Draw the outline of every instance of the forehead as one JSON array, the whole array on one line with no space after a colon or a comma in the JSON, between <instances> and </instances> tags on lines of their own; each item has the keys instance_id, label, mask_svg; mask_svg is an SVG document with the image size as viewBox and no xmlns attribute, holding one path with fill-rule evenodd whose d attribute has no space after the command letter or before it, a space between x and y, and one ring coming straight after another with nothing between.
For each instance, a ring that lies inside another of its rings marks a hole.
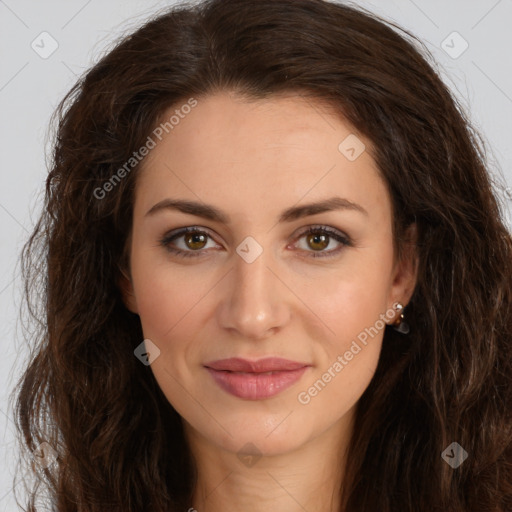
<instances>
[{"instance_id":1,"label":"forehead","mask_svg":"<svg viewBox=\"0 0 512 512\"><path fill-rule=\"evenodd\" d=\"M221 202L230 202L234 206L257 209L259 205L268 204L268 198L275 196L276 201L293 204L303 198L313 200L338 194L357 202L371 203L386 208L386 187L368 150L371 146L368 140L361 136L329 105L301 95L284 95L249 101L231 93L223 92L197 99L197 105L179 117L179 122L165 132L145 160L138 181L138 197L150 207L149 201L157 202L165 196L186 196L194 199L213 198ZM162 115L162 122L169 119L180 107L178 103Z\"/></svg>"}]
</instances>

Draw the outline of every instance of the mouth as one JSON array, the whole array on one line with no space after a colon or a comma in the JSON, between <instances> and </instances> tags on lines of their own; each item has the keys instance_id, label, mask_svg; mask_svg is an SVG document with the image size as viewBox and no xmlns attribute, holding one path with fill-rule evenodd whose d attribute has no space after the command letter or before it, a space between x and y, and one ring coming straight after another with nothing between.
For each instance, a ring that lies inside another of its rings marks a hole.
<instances>
[{"instance_id":1,"label":"mouth","mask_svg":"<svg viewBox=\"0 0 512 512\"><path fill-rule=\"evenodd\" d=\"M256 361L251 361L239 358L232 358L210 362L204 365L219 387L233 396L248 400L260 400L272 397L287 389L299 380L311 365L279 358L267 358Z\"/></svg>"},{"instance_id":2,"label":"mouth","mask_svg":"<svg viewBox=\"0 0 512 512\"><path fill-rule=\"evenodd\" d=\"M269 357L253 361L241 358L232 358L213 361L205 364L206 367L216 370L250 373L263 373L295 370L306 366L310 366L309 364L276 357Z\"/></svg>"}]
</instances>

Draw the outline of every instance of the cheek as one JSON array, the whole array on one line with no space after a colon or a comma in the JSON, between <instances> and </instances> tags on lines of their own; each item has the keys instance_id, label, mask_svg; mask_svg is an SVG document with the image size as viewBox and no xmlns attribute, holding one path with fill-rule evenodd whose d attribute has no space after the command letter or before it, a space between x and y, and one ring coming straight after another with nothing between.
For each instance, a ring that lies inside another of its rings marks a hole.
<instances>
[{"instance_id":1,"label":"cheek","mask_svg":"<svg viewBox=\"0 0 512 512\"><path fill-rule=\"evenodd\" d=\"M152 339L164 341L166 337L173 336L176 330L180 330L181 324L186 323L187 317L199 305L201 300L208 292L208 286L204 277L196 270L186 267L180 268L163 261L156 261L152 258L136 255L133 260L132 271L138 310L145 337Z\"/></svg>"},{"instance_id":2,"label":"cheek","mask_svg":"<svg viewBox=\"0 0 512 512\"><path fill-rule=\"evenodd\" d=\"M298 403L310 417L321 417L326 425L336 421L355 405L371 382L378 364L385 327L386 282L382 281L378 283L368 283L363 280L355 279L339 283L329 296L330 300L324 300L323 306L320 310L322 319L329 328L330 334L322 339L317 348L317 364L314 372L309 379L305 381L296 398ZM310 333L311 340L316 338Z\"/></svg>"},{"instance_id":3,"label":"cheek","mask_svg":"<svg viewBox=\"0 0 512 512\"><path fill-rule=\"evenodd\" d=\"M391 262L384 258L377 262L366 261L362 257L348 268L322 280L322 285L313 287L307 292L307 302L322 321L328 334L327 338L330 355L347 350L347 346L362 333L360 337L364 342L364 333L369 329L375 329L382 330L384 326L382 315L387 311L390 289L390 270Z\"/></svg>"},{"instance_id":4,"label":"cheek","mask_svg":"<svg viewBox=\"0 0 512 512\"><path fill-rule=\"evenodd\" d=\"M380 251L380 258L355 258L351 260L350 271L338 272L336 276L325 280L323 286L315 287L308 295L308 301L321 319L324 327L324 335L319 343L318 364L314 373L301 390L302 394L297 397L299 403L307 407L310 413L326 414L333 420L357 402L373 378L379 359L386 322L386 313L390 284L391 254L387 255ZM320 338L311 329L307 335L312 340Z\"/></svg>"},{"instance_id":5,"label":"cheek","mask_svg":"<svg viewBox=\"0 0 512 512\"><path fill-rule=\"evenodd\" d=\"M151 340L160 350L160 354L151 365L151 369L161 389L178 412L182 413L190 408L190 398L183 386L187 382L187 389L194 380L194 375L203 359L204 343L208 341L202 332L212 307L211 299L214 287L219 278L212 278L212 271L184 266L183 269L165 262L145 261L141 258L134 257L132 272L138 309L144 337Z\"/></svg>"},{"instance_id":6,"label":"cheek","mask_svg":"<svg viewBox=\"0 0 512 512\"><path fill-rule=\"evenodd\" d=\"M189 268L181 269L168 265L142 261L133 260L132 275L136 287L135 291L138 309L144 337L149 339L160 349L160 354L151 364L151 370L160 388L168 400L179 413L187 417L193 412L200 418L200 413L190 406L191 399L188 389L193 379L195 368L191 368L187 362L200 360L200 352L201 344L193 341L200 338L197 334L201 324L199 316L203 310L208 289L205 279Z\"/></svg>"}]
</instances>

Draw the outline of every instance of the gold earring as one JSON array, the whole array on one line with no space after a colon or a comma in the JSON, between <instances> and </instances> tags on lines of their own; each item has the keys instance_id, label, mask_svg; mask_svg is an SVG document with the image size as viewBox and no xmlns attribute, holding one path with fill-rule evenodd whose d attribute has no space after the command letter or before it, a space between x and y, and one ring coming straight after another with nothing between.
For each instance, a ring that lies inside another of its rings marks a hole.
<instances>
[{"instance_id":1,"label":"gold earring","mask_svg":"<svg viewBox=\"0 0 512 512\"><path fill-rule=\"evenodd\" d=\"M404 320L404 315L402 311L403 311L404 307L401 303L397 303L395 306L396 311L400 313L399 314L395 321L390 324L391 325L392 325L395 330L403 334L408 334L410 330L409 326Z\"/></svg>"}]
</instances>

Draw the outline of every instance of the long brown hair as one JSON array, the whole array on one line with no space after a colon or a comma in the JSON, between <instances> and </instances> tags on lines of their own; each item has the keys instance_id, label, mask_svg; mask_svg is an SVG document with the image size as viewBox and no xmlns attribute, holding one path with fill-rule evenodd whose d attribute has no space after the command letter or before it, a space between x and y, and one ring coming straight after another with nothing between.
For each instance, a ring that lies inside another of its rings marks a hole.
<instances>
[{"instance_id":1,"label":"long brown hair","mask_svg":"<svg viewBox=\"0 0 512 512\"><path fill-rule=\"evenodd\" d=\"M293 92L328 102L374 145L372 155L391 192L395 242L400 255L405 228L414 221L418 227L419 266L417 286L404 314L412 329L407 336L387 328L376 374L359 402L342 493L344 512L475 511L511 512L512 501L512 240L486 165L484 143L438 75L428 50L410 33L363 10L320 0L210 0L200 3L178 5L158 15L120 42L82 77L62 101L55 114L56 136L42 214L21 255L27 303L34 322L30 332L33 355L17 387L16 418L21 442L28 457L44 442L53 448L56 461L46 467L34 467L39 484L47 489L56 512L159 511L188 510L195 477L194 464L185 441L179 416L165 398L148 367L141 364L132 352L144 340L139 318L124 307L118 285L120 273L127 268L126 243L131 227L137 164L103 194L98 192L147 140L167 108L226 89L252 99ZM457 469L447 464L440 454L455 441L469 454ZM27 508L33 512L36 491L33 487Z\"/></svg>"}]
</instances>

